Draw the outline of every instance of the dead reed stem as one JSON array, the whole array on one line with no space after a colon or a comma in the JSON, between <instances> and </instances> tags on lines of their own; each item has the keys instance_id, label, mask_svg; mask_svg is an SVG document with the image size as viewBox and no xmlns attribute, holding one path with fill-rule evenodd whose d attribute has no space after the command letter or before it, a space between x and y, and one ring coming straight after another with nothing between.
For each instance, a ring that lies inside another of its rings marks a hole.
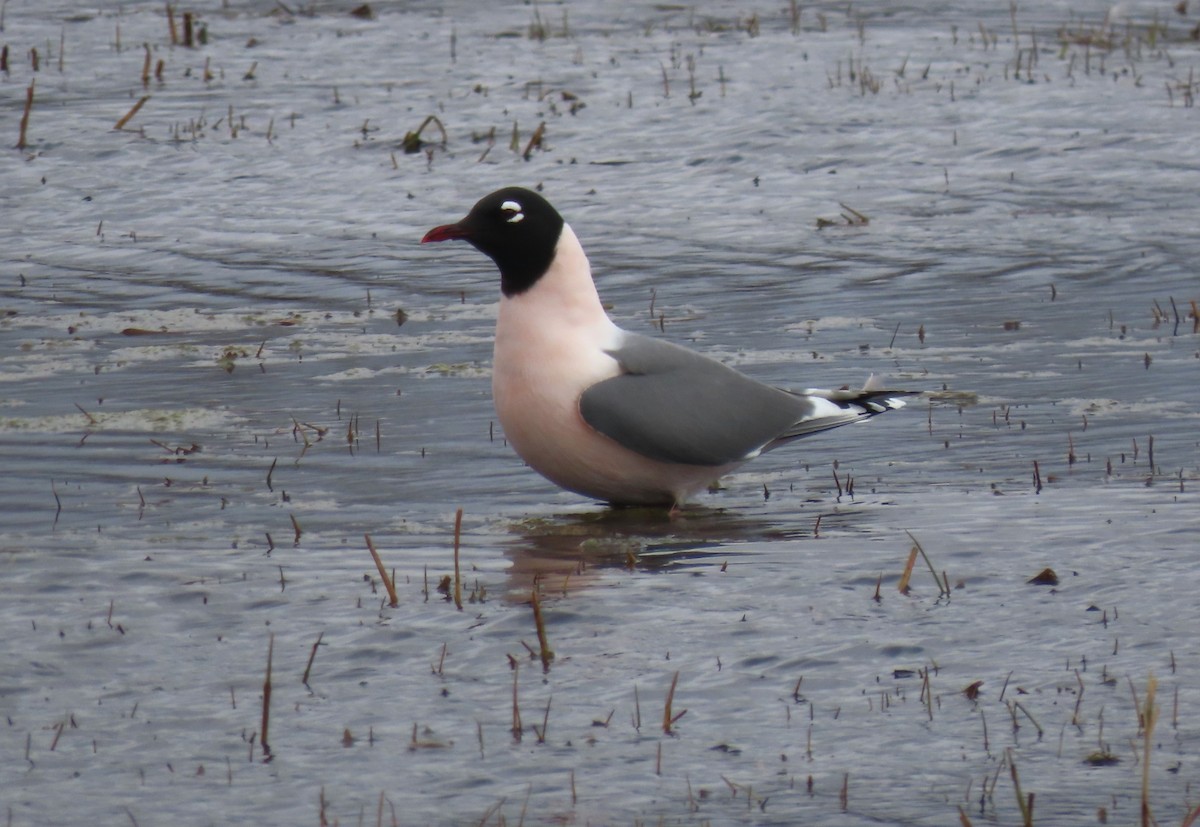
<instances>
[{"instance_id":1,"label":"dead reed stem","mask_svg":"<svg viewBox=\"0 0 1200 827\"><path fill-rule=\"evenodd\" d=\"M1156 677L1152 673L1147 680L1146 697L1142 715L1144 736L1143 741L1142 783L1141 794L1141 827L1151 827L1155 823L1150 810L1149 795L1150 762L1153 731L1157 720L1157 709L1155 702L1157 683Z\"/></svg>"},{"instance_id":2,"label":"dead reed stem","mask_svg":"<svg viewBox=\"0 0 1200 827\"><path fill-rule=\"evenodd\" d=\"M456 606L459 611L463 610L460 564L460 546L461 528L463 513L463 509L459 507L456 512L454 534L453 552L454 564L454 601Z\"/></svg>"},{"instance_id":3,"label":"dead reed stem","mask_svg":"<svg viewBox=\"0 0 1200 827\"><path fill-rule=\"evenodd\" d=\"M121 131L126 125L138 112L146 102L151 98L148 94L140 98L115 124L114 130Z\"/></svg>"},{"instance_id":4,"label":"dead reed stem","mask_svg":"<svg viewBox=\"0 0 1200 827\"><path fill-rule=\"evenodd\" d=\"M1023 795L1021 787L1018 773L1013 755L1012 748L1007 748L1007 756L1011 777L1013 782L1018 805L1022 815L1022 824L1026 827L1033 827L1032 813L1033 795L1031 792L1028 799Z\"/></svg>"},{"instance_id":5,"label":"dead reed stem","mask_svg":"<svg viewBox=\"0 0 1200 827\"><path fill-rule=\"evenodd\" d=\"M270 702L272 690L272 670L274 634L270 633L269 638L268 656L263 689L263 697L260 736L260 742L265 760L270 760L271 756L268 740Z\"/></svg>"},{"instance_id":6,"label":"dead reed stem","mask_svg":"<svg viewBox=\"0 0 1200 827\"><path fill-rule=\"evenodd\" d=\"M1038 734L1039 741L1044 735L1044 731L1039 723L1025 707L1018 701L1012 701L1015 709L1020 710L1025 716L1034 726Z\"/></svg>"},{"instance_id":7,"label":"dead reed stem","mask_svg":"<svg viewBox=\"0 0 1200 827\"><path fill-rule=\"evenodd\" d=\"M387 572L369 534L363 534L369 551L375 563L378 572L384 584L389 600L389 605L393 608L398 607L398 600L393 581Z\"/></svg>"},{"instance_id":8,"label":"dead reed stem","mask_svg":"<svg viewBox=\"0 0 1200 827\"><path fill-rule=\"evenodd\" d=\"M522 154L523 159L527 161L530 159L532 152L535 148L542 148L545 129L545 122L541 122L531 136Z\"/></svg>"},{"instance_id":9,"label":"dead reed stem","mask_svg":"<svg viewBox=\"0 0 1200 827\"><path fill-rule=\"evenodd\" d=\"M35 82L32 78L30 84L26 91L26 97L22 116L20 121L18 141L15 148L19 150L24 150L27 145L27 128L34 96Z\"/></svg>"},{"instance_id":10,"label":"dead reed stem","mask_svg":"<svg viewBox=\"0 0 1200 827\"><path fill-rule=\"evenodd\" d=\"M545 743L546 732L548 727L548 720L550 712L552 700L552 696L550 696L547 701L542 723L540 730L535 726L534 728L538 743Z\"/></svg>"},{"instance_id":11,"label":"dead reed stem","mask_svg":"<svg viewBox=\"0 0 1200 827\"><path fill-rule=\"evenodd\" d=\"M676 671L673 676L666 698L664 710L663 723L663 732L667 735L672 735L673 731L672 727L675 720L682 716L683 712L678 716L672 716L672 709L673 699L680 673Z\"/></svg>"},{"instance_id":12,"label":"dead reed stem","mask_svg":"<svg viewBox=\"0 0 1200 827\"><path fill-rule=\"evenodd\" d=\"M898 591L902 594L907 595L909 591L909 583L918 553L917 547L913 546L910 551L907 561L898 585Z\"/></svg>"},{"instance_id":13,"label":"dead reed stem","mask_svg":"<svg viewBox=\"0 0 1200 827\"><path fill-rule=\"evenodd\" d=\"M518 742L521 741L523 728L519 708L518 695L519 661L512 660L513 676L512 701L512 724L511 729L514 740Z\"/></svg>"},{"instance_id":14,"label":"dead reed stem","mask_svg":"<svg viewBox=\"0 0 1200 827\"><path fill-rule=\"evenodd\" d=\"M549 646L539 599L537 583L535 583L531 595L531 601L539 644L541 660L544 672L549 672L550 663L555 656Z\"/></svg>"},{"instance_id":15,"label":"dead reed stem","mask_svg":"<svg viewBox=\"0 0 1200 827\"><path fill-rule=\"evenodd\" d=\"M929 570L935 582L939 588L939 596L944 596L949 597L950 593L948 579L944 574L940 577L931 562L917 538L910 532L906 530L906 534L910 537L916 549L926 563Z\"/></svg>"},{"instance_id":16,"label":"dead reed stem","mask_svg":"<svg viewBox=\"0 0 1200 827\"><path fill-rule=\"evenodd\" d=\"M309 683L309 678L311 670L318 648L321 643L323 636L323 631L321 631L311 648L309 657L302 678L302 684L307 687Z\"/></svg>"},{"instance_id":17,"label":"dead reed stem","mask_svg":"<svg viewBox=\"0 0 1200 827\"><path fill-rule=\"evenodd\" d=\"M1072 716L1071 724L1074 726L1080 726L1079 713L1084 693L1084 684L1077 668L1075 674L1078 685L1078 693Z\"/></svg>"}]
</instances>

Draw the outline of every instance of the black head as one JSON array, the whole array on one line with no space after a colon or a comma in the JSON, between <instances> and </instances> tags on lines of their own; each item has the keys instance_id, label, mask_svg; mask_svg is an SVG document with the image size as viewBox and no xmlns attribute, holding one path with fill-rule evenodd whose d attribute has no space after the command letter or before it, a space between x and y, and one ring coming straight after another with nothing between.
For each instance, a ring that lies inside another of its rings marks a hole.
<instances>
[{"instance_id":1,"label":"black head","mask_svg":"<svg viewBox=\"0 0 1200 827\"><path fill-rule=\"evenodd\" d=\"M465 240L492 259L501 271L501 291L508 297L530 289L550 267L564 222L558 212L539 194L525 188L509 187L492 193L480 200L460 222L433 228L422 238L422 243L459 239Z\"/></svg>"}]
</instances>

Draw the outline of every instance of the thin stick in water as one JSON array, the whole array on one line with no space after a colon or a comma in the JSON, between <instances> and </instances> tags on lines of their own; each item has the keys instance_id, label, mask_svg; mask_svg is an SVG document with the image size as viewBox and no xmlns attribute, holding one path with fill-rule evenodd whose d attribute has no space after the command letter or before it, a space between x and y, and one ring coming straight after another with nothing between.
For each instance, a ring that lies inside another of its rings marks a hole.
<instances>
[{"instance_id":1,"label":"thin stick in water","mask_svg":"<svg viewBox=\"0 0 1200 827\"><path fill-rule=\"evenodd\" d=\"M460 547L461 527L463 514L463 510L461 507L457 509L455 521L453 553L454 563L454 599L457 609L461 611L463 609L460 565Z\"/></svg>"},{"instance_id":2,"label":"thin stick in water","mask_svg":"<svg viewBox=\"0 0 1200 827\"><path fill-rule=\"evenodd\" d=\"M398 607L398 601L393 580L388 574L370 536L366 533L364 537L369 550L376 565L379 574L383 582L389 598L389 605L393 608Z\"/></svg>"},{"instance_id":3,"label":"thin stick in water","mask_svg":"<svg viewBox=\"0 0 1200 827\"><path fill-rule=\"evenodd\" d=\"M311 670L318 648L321 643L323 636L323 631L322 631L312 646L308 660L302 678L302 684L308 687L309 683L309 678Z\"/></svg>"},{"instance_id":4,"label":"thin stick in water","mask_svg":"<svg viewBox=\"0 0 1200 827\"><path fill-rule=\"evenodd\" d=\"M263 697L260 736L260 743L263 751L264 759L269 761L271 757L271 751L269 747L268 739L270 701L272 689L272 668L274 636L271 632L269 639L268 657L263 688Z\"/></svg>"},{"instance_id":5,"label":"thin stick in water","mask_svg":"<svg viewBox=\"0 0 1200 827\"><path fill-rule=\"evenodd\" d=\"M19 150L24 150L27 145L27 129L34 96L35 81L31 80L30 84L26 91L26 98L19 128L19 137L15 148Z\"/></svg>"},{"instance_id":6,"label":"thin stick in water","mask_svg":"<svg viewBox=\"0 0 1200 827\"><path fill-rule=\"evenodd\" d=\"M544 671L548 672L551 660L556 656L549 646L539 599L537 585L535 584L532 590L531 601L540 649L540 657Z\"/></svg>"},{"instance_id":7,"label":"thin stick in water","mask_svg":"<svg viewBox=\"0 0 1200 827\"><path fill-rule=\"evenodd\" d=\"M138 112L150 98L149 94L140 98L128 111L125 115L118 120L114 126L114 130L118 131L123 130L126 125Z\"/></svg>"}]
</instances>

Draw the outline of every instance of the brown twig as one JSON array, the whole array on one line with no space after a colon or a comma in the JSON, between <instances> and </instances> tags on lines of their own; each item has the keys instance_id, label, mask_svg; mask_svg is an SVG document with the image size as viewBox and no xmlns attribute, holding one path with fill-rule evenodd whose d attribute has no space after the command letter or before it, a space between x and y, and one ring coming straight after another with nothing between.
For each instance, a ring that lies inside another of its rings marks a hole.
<instances>
[{"instance_id":1,"label":"brown twig","mask_svg":"<svg viewBox=\"0 0 1200 827\"><path fill-rule=\"evenodd\" d=\"M460 506L456 511L454 535L453 555L454 559L454 599L457 609L461 611L463 607L462 598L460 563L460 545L461 527L463 514L463 510Z\"/></svg>"},{"instance_id":2,"label":"brown twig","mask_svg":"<svg viewBox=\"0 0 1200 827\"><path fill-rule=\"evenodd\" d=\"M394 608L398 606L398 600L392 579L388 574L369 534L365 534L364 537L370 553L376 565L379 574L383 582L389 598L389 605Z\"/></svg>"},{"instance_id":3,"label":"brown twig","mask_svg":"<svg viewBox=\"0 0 1200 827\"><path fill-rule=\"evenodd\" d=\"M29 118L34 96L35 81L31 79L30 84L26 91L26 98L23 113L20 121L19 132L19 138L15 148L19 150L24 150L27 145L27 130Z\"/></svg>"},{"instance_id":4,"label":"brown twig","mask_svg":"<svg viewBox=\"0 0 1200 827\"><path fill-rule=\"evenodd\" d=\"M538 594L538 588L536 583L532 590L531 601L540 651L540 657L544 671L548 672L551 660L556 656L549 646Z\"/></svg>"},{"instance_id":5,"label":"brown twig","mask_svg":"<svg viewBox=\"0 0 1200 827\"><path fill-rule=\"evenodd\" d=\"M321 643L323 636L323 631L322 631L312 646L308 660L302 678L302 683L307 687L309 683L309 677L311 670L318 648Z\"/></svg>"},{"instance_id":6,"label":"brown twig","mask_svg":"<svg viewBox=\"0 0 1200 827\"><path fill-rule=\"evenodd\" d=\"M666 698L662 727L664 734L670 735L673 734L673 725L686 711L686 710L673 717L672 710L673 699L680 673L676 671L673 676Z\"/></svg>"},{"instance_id":7,"label":"brown twig","mask_svg":"<svg viewBox=\"0 0 1200 827\"><path fill-rule=\"evenodd\" d=\"M269 747L268 740L270 701L272 689L272 670L274 633L270 633L269 640L268 657L263 688L263 697L260 736L259 740L264 754L264 759L269 761L271 757L271 751Z\"/></svg>"},{"instance_id":8,"label":"brown twig","mask_svg":"<svg viewBox=\"0 0 1200 827\"><path fill-rule=\"evenodd\" d=\"M140 98L128 111L125 115L118 120L114 126L114 130L123 130L126 125L138 112L146 102L151 98L148 94Z\"/></svg>"}]
</instances>

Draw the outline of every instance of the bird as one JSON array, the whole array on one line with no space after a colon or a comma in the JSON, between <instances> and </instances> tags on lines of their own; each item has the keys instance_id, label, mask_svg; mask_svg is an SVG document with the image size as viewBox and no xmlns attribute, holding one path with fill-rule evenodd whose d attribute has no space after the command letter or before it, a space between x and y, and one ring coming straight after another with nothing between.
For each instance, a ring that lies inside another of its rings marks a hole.
<instances>
[{"instance_id":1,"label":"bird","mask_svg":"<svg viewBox=\"0 0 1200 827\"><path fill-rule=\"evenodd\" d=\"M871 379L862 390L787 390L764 384L712 358L665 340L624 330L610 319L598 294L585 251L571 227L543 195L522 187L504 187L480 199L461 220L429 229L421 244L462 239L490 258L499 269L501 294L494 340L492 387L496 413L507 441L526 464L559 487L616 506L668 506L674 514L693 495L753 458L792 441L902 407L913 392L880 390Z\"/></svg>"}]
</instances>

